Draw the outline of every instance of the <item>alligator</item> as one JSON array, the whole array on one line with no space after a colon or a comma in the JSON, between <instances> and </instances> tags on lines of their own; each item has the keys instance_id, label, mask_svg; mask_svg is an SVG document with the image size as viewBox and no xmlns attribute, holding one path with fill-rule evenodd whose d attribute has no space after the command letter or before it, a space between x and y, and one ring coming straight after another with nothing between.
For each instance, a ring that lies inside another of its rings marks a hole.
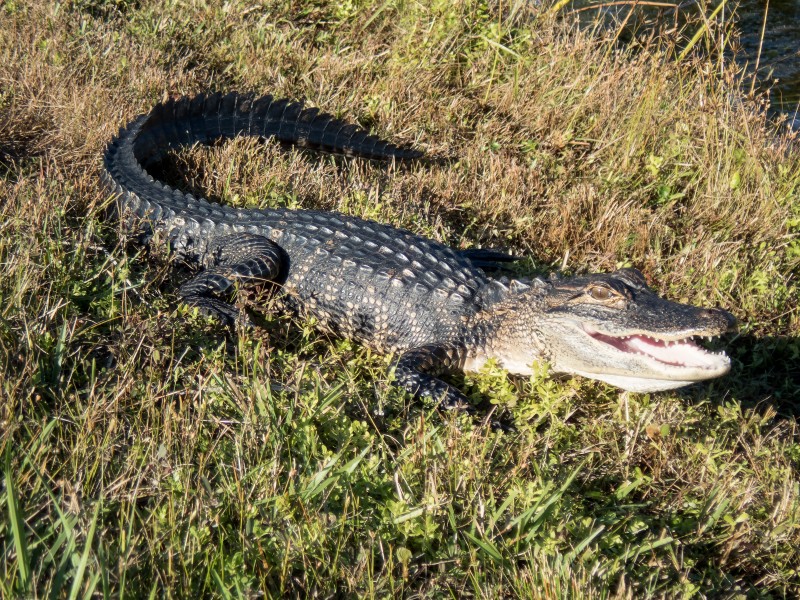
<instances>
[{"instance_id":1,"label":"alligator","mask_svg":"<svg viewBox=\"0 0 800 600\"><path fill-rule=\"evenodd\" d=\"M114 198L123 222L168 243L171 254L197 265L201 271L179 288L181 300L230 325L245 318L229 299L236 286L271 282L280 307L315 318L319 328L350 339L393 357L394 383L417 397L431 397L443 408L472 408L465 394L440 378L448 372L477 371L491 359L513 374L531 375L537 362L546 361L554 373L575 374L605 382L627 391L645 392L671 389L724 375L731 368L728 356L701 348L694 339L716 337L734 328L735 318L723 309L698 307L664 300L650 289L641 272L632 268L568 278L514 278L492 275L492 268L517 258L492 249L458 250L399 228L335 212L278 208L238 209L196 197L160 182L148 172L171 149L243 135L278 139L282 144L376 161L403 163L425 161L424 152L384 141L362 129L297 102L265 96L214 93L170 99L130 122L105 148L103 181Z\"/></svg>"}]
</instances>

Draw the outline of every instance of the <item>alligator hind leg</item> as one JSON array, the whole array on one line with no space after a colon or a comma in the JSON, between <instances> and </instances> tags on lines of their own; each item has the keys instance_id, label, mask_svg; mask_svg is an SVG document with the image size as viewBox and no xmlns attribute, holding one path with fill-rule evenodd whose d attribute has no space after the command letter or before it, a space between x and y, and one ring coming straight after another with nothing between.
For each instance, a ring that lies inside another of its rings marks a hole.
<instances>
[{"instance_id":1,"label":"alligator hind leg","mask_svg":"<svg viewBox=\"0 0 800 600\"><path fill-rule=\"evenodd\" d=\"M447 410L460 409L472 414L476 411L463 393L435 376L445 372L461 369L465 353L463 349L451 346L441 346L429 345L412 349L401 355L395 363L395 383L417 397L429 397L437 401L439 407Z\"/></svg>"},{"instance_id":2,"label":"alligator hind leg","mask_svg":"<svg viewBox=\"0 0 800 600\"><path fill-rule=\"evenodd\" d=\"M281 248L271 240L263 236L252 234L241 233L219 237L210 242L205 262L209 267L180 287L179 294L186 303L197 307L203 314L215 317L229 325L235 324L239 316L239 310L232 304L216 297L231 291L235 281L250 282L274 280L278 279L285 261Z\"/></svg>"}]
</instances>

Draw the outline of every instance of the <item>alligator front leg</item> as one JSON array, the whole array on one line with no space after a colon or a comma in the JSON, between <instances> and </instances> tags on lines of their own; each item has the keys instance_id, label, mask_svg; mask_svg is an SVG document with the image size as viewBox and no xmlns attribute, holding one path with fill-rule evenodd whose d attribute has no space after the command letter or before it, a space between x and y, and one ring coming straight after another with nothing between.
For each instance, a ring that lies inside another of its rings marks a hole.
<instances>
[{"instance_id":1,"label":"alligator front leg","mask_svg":"<svg viewBox=\"0 0 800 600\"><path fill-rule=\"evenodd\" d=\"M395 384L403 388L417 397L429 397L437 401L439 407L449 410L454 409L461 409L473 414L475 410L463 393L435 376L449 371L458 370L462 367L466 352L463 348L448 346L427 345L409 350L400 356L395 364Z\"/></svg>"},{"instance_id":2,"label":"alligator front leg","mask_svg":"<svg viewBox=\"0 0 800 600\"><path fill-rule=\"evenodd\" d=\"M216 297L229 292L235 281L250 282L276 280L279 276L285 261L281 248L271 240L263 236L252 234L240 233L219 237L210 242L206 261L210 266L180 287L179 294L185 303L198 307L203 314L217 318L226 324L234 325L239 316L239 310L232 304Z\"/></svg>"}]
</instances>

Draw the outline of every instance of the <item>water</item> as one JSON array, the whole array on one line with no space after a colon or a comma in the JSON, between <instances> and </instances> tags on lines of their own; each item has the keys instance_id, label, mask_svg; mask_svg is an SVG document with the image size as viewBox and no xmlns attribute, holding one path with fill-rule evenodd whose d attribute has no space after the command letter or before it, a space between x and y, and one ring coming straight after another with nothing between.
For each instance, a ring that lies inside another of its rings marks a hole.
<instances>
[{"instance_id":1,"label":"water","mask_svg":"<svg viewBox=\"0 0 800 600\"><path fill-rule=\"evenodd\" d=\"M758 54L764 15L766 10L766 24L757 77L762 86L770 84L773 78L777 78L778 82L772 86L771 95L772 109L786 113L796 126L800 126L800 114L797 107L800 102L800 0L743 0L738 10L737 28L740 32L741 53L740 60L747 60L749 72L753 72Z\"/></svg>"},{"instance_id":2,"label":"water","mask_svg":"<svg viewBox=\"0 0 800 600\"><path fill-rule=\"evenodd\" d=\"M785 114L796 129L800 129L800 0L740 0L737 6L735 0L729 0L723 11L726 21L734 15L735 27L739 34L739 40L736 57L746 68L748 75L755 78L757 90L770 89L771 111L775 114ZM581 11L581 21L587 24L596 17L618 23L625 18L631 5L616 4L607 0L574 0L572 9L585 8L594 5L607 6L601 9ZM635 27L640 33L659 19L668 26L673 21L675 13L672 9L661 10L642 5L635 8L637 18L628 20L636 23ZM670 0L658 0L681 4L681 15L689 17L700 3L690 1ZM718 0L706 0L706 15L718 4ZM688 25L687 31L692 32L700 25L696 23ZM762 38L762 29L766 13L766 24Z\"/></svg>"}]
</instances>

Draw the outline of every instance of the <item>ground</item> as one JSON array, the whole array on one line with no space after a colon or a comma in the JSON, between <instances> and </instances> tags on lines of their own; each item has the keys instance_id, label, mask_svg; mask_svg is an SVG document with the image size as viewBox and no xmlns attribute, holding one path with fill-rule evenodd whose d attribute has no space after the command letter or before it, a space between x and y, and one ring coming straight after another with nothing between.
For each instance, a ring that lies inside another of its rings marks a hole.
<instances>
[{"instance_id":1,"label":"ground","mask_svg":"<svg viewBox=\"0 0 800 600\"><path fill-rule=\"evenodd\" d=\"M0 492L0 596L431 597L792 597L800 594L800 366L800 155L795 134L773 117L725 48L731 24L718 18L677 33L666 27L636 36L619 27L576 29L568 6L520 2L368 0L339 3L321 1L75 0L59 3L7 0L0 7L0 442L3 475ZM231 331L179 304L175 290L189 272L156 248L142 249L116 222L98 178L104 146L120 126L164 98L210 90L253 91L304 100L386 137L455 160L443 165L402 169L291 151L248 139L174 155L162 174L172 183L237 206L293 206L336 210L402 226L460 247L501 247L529 257L519 268L523 275L574 274L635 265L667 298L728 309L740 320L740 332L721 341L734 361L729 377L669 393L629 394L580 378L552 378L545 366L532 378L512 378L492 364L480 374L452 380L477 401L514 419L517 432L497 432L464 415L443 414L391 387L390 359L316 332L312 323L269 311L269 298L239 298L262 308L257 329Z\"/></svg>"}]
</instances>

